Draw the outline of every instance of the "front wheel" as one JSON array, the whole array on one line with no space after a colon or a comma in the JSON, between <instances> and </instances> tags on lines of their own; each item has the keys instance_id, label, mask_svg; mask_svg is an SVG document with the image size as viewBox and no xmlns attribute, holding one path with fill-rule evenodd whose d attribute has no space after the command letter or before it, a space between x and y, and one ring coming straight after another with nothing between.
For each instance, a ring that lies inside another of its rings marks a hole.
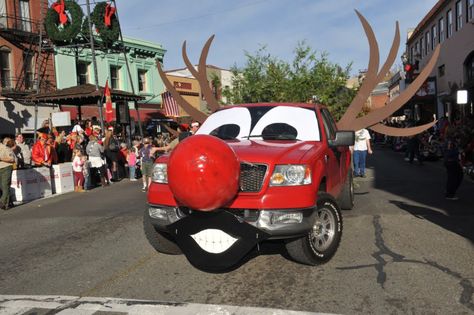
<instances>
[{"instance_id":1,"label":"front wheel","mask_svg":"<svg viewBox=\"0 0 474 315\"><path fill-rule=\"evenodd\" d=\"M352 210L354 206L354 187L352 169L349 169L345 183L339 197L339 202L341 209L346 210Z\"/></svg>"},{"instance_id":2,"label":"front wheel","mask_svg":"<svg viewBox=\"0 0 474 315\"><path fill-rule=\"evenodd\" d=\"M286 248L291 258L298 262L309 265L318 265L329 261L335 254L340 243L342 232L342 217L338 206L334 198L325 193L319 193L318 198L315 223L310 231L303 237L286 242Z\"/></svg>"},{"instance_id":3,"label":"front wheel","mask_svg":"<svg viewBox=\"0 0 474 315\"><path fill-rule=\"evenodd\" d=\"M150 218L148 214L148 209L144 215L143 223L144 227L144 232L147 239L150 244L155 250L161 253L173 255L183 254L178 246L171 238L168 234L156 230L150 221Z\"/></svg>"}]
</instances>

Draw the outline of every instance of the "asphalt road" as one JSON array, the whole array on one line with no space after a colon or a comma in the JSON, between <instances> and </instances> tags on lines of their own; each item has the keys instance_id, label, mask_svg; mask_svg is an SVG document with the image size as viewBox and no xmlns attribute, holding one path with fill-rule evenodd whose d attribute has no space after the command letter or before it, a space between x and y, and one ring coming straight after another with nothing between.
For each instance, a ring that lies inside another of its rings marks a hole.
<instances>
[{"instance_id":1,"label":"asphalt road","mask_svg":"<svg viewBox=\"0 0 474 315\"><path fill-rule=\"evenodd\" d=\"M266 307L304 311L352 314L356 313L393 314L474 314L474 183L465 180L459 191L460 201L449 201L444 199L445 172L440 163L427 162L424 166L411 165L403 161L403 155L384 149L376 149L374 155L369 157L368 177L357 179L355 210L343 212L344 222L343 238L339 249L334 258L325 265L312 268L290 261L279 244L267 244L260 255L246 262L236 269L227 273L213 274L197 270L189 264L184 256L172 256L157 254L147 242L142 231L142 216L147 203L139 182L122 181L107 188L84 193L73 193L29 203L0 214L0 295L50 295L139 299L178 302Z\"/></svg>"}]
</instances>

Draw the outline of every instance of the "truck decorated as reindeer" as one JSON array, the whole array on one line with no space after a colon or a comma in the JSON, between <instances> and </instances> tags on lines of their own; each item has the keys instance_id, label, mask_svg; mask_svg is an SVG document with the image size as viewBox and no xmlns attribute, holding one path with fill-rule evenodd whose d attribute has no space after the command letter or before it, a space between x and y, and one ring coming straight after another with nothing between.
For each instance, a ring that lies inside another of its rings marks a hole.
<instances>
[{"instance_id":1,"label":"truck decorated as reindeer","mask_svg":"<svg viewBox=\"0 0 474 315\"><path fill-rule=\"evenodd\" d=\"M195 119L203 123L197 134L183 140L173 151L158 158L154 165L152 183L148 192L148 205L144 217L145 233L151 245L159 252L169 254L184 254L191 263L198 268L211 271L225 270L235 265L266 240L282 240L291 259L313 266L328 261L336 252L341 240L343 224L340 209L352 209L354 205L354 188L352 179L350 146L354 143L354 131L367 127L384 134L406 136L418 133L432 126L435 122L418 127L401 129L388 127L379 123L403 105L423 83L433 68L439 53L438 47L428 64L408 89L386 106L361 117L357 117L366 99L394 62L400 41L397 23L395 38L387 60L379 72L379 59L376 39L368 22L357 12L369 40L370 58L368 73L358 93L339 122L335 122L328 109L321 104L291 103L265 103L233 105L221 109L207 83L205 62L213 36L208 40L203 49L197 71L186 56L186 43L183 44L183 58L189 70L199 80L203 94L212 112L209 117L186 102L167 79L158 63L158 69L167 88L181 107Z\"/></svg>"}]
</instances>

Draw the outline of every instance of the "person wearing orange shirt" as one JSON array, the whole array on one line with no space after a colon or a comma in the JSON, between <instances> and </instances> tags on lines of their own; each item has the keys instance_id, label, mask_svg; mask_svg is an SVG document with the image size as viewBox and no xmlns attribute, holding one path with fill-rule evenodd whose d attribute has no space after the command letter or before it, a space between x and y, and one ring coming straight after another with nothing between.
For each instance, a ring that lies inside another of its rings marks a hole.
<instances>
[{"instance_id":1,"label":"person wearing orange shirt","mask_svg":"<svg viewBox=\"0 0 474 315\"><path fill-rule=\"evenodd\" d=\"M39 135L39 137L37 141L34 145L32 149L32 164L36 166L46 166L50 167L52 163L52 157L50 149L49 150L47 142L48 140L48 135L43 133Z\"/></svg>"}]
</instances>

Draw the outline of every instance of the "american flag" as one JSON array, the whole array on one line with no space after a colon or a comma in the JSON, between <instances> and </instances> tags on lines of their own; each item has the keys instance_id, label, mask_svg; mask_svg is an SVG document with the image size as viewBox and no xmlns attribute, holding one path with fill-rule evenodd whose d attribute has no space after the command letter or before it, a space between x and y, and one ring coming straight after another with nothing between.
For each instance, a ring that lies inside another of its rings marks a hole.
<instances>
[{"instance_id":1,"label":"american flag","mask_svg":"<svg viewBox=\"0 0 474 315\"><path fill-rule=\"evenodd\" d=\"M165 115L169 117L178 117L179 115L179 107L175 99L174 99L169 91L167 91L161 94L164 110Z\"/></svg>"}]
</instances>

